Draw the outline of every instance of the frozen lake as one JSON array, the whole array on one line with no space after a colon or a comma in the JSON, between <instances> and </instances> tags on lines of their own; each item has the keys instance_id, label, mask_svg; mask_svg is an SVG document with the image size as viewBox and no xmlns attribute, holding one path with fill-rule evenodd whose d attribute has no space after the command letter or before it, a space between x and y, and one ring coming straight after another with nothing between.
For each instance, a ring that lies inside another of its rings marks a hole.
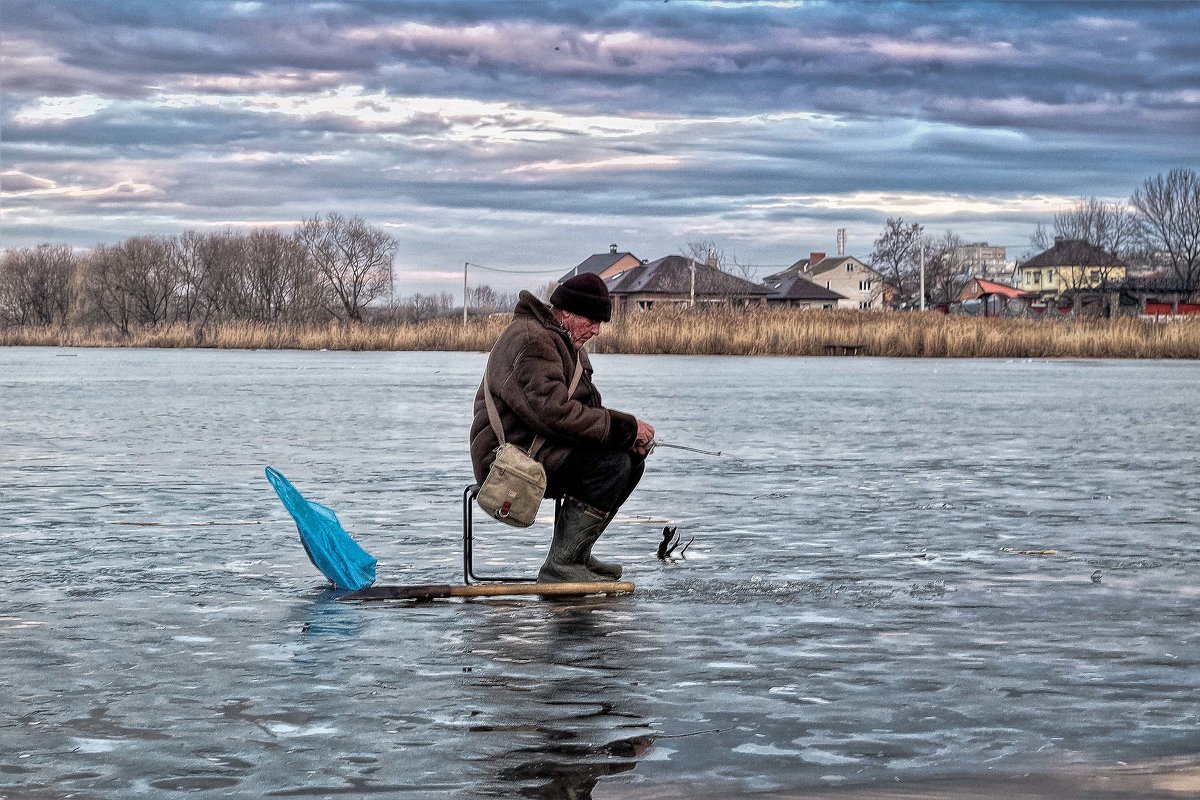
<instances>
[{"instance_id":1,"label":"frozen lake","mask_svg":"<svg viewBox=\"0 0 1200 800\"><path fill-rule=\"evenodd\" d=\"M361 606L336 602L304 555L292 524L262 473L274 465L310 498L328 504L378 561L381 583L460 582L461 492L471 478L465 437L484 354L5 349L0 354L0 797L157 797L721 797L967 776L1007 776L1200 752L1200 363L595 356L605 402L654 422L662 440L725 451L728 460L662 449L596 554L621 561L639 589L629 597L540 602L527 599ZM549 537L548 522L522 532L477 522L479 567L534 575ZM694 540L684 559L664 564L653 557L665 518Z\"/></svg>"}]
</instances>

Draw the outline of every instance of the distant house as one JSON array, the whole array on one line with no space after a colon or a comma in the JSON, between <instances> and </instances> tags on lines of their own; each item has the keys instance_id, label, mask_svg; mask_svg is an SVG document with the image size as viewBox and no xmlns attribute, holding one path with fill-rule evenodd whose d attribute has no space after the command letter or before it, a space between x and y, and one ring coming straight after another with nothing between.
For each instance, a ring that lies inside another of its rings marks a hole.
<instances>
[{"instance_id":1,"label":"distant house","mask_svg":"<svg viewBox=\"0 0 1200 800\"><path fill-rule=\"evenodd\" d=\"M682 255L672 255L627 269L606 281L617 312L658 309L666 307L732 307L765 306L769 290L764 286L748 281Z\"/></svg>"},{"instance_id":2,"label":"distant house","mask_svg":"<svg viewBox=\"0 0 1200 800\"><path fill-rule=\"evenodd\" d=\"M840 296L838 308L867 309L878 309L884 307L885 289L881 277L862 262L851 256L828 257L822 252L811 252L809 258L797 261L785 270L765 278L763 283L768 285L795 277L803 278Z\"/></svg>"},{"instance_id":3,"label":"distant house","mask_svg":"<svg viewBox=\"0 0 1200 800\"><path fill-rule=\"evenodd\" d=\"M960 296L960 302L967 303L979 301L983 316L992 316L1023 313L1028 306L1029 301L1037 297L1036 293L1030 293L1002 283L987 280L981 277L974 277L964 288Z\"/></svg>"},{"instance_id":4,"label":"distant house","mask_svg":"<svg viewBox=\"0 0 1200 800\"><path fill-rule=\"evenodd\" d=\"M804 278L794 276L764 283L770 291L766 298L768 306L828 309L836 309L846 298L836 292L818 285Z\"/></svg>"},{"instance_id":5,"label":"distant house","mask_svg":"<svg viewBox=\"0 0 1200 800\"><path fill-rule=\"evenodd\" d=\"M593 254L558 279L558 284L579 274L590 273L597 274L603 279L607 280L633 267L641 265L641 260L629 252L618 252L616 244L612 244L608 253Z\"/></svg>"},{"instance_id":6,"label":"distant house","mask_svg":"<svg viewBox=\"0 0 1200 800\"><path fill-rule=\"evenodd\" d=\"M1047 297L1054 297L1073 290L1096 289L1105 285L1124 281L1127 275L1128 265L1110 253L1084 240L1056 237L1054 246L1017 265L1018 283L1021 289Z\"/></svg>"}]
</instances>

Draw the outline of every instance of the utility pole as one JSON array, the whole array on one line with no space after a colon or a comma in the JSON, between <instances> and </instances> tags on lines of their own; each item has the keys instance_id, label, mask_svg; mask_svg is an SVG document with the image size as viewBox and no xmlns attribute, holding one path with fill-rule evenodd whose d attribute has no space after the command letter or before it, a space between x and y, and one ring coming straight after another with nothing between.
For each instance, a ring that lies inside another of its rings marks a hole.
<instances>
[{"instance_id":1,"label":"utility pole","mask_svg":"<svg viewBox=\"0 0 1200 800\"><path fill-rule=\"evenodd\" d=\"M463 298L463 323L465 327L467 324L467 310L468 278L468 270L469 262L464 261Z\"/></svg>"},{"instance_id":2,"label":"utility pole","mask_svg":"<svg viewBox=\"0 0 1200 800\"><path fill-rule=\"evenodd\" d=\"M694 259L689 259L691 276L690 274L690 307L695 308L695 281L696 263Z\"/></svg>"},{"instance_id":3,"label":"utility pole","mask_svg":"<svg viewBox=\"0 0 1200 800\"><path fill-rule=\"evenodd\" d=\"M920 240L920 311L924 312L926 310L925 287L925 241L923 236Z\"/></svg>"}]
</instances>

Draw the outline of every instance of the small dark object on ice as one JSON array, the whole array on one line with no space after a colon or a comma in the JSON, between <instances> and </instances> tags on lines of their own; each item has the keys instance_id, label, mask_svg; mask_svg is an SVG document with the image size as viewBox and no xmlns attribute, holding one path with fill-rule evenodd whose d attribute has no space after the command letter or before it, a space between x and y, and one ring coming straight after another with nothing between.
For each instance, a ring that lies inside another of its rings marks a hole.
<instances>
[{"instance_id":1,"label":"small dark object on ice","mask_svg":"<svg viewBox=\"0 0 1200 800\"><path fill-rule=\"evenodd\" d=\"M1102 579L1103 575L1102 571L1097 569L1090 575L1092 583L1100 583Z\"/></svg>"},{"instance_id":2,"label":"small dark object on ice","mask_svg":"<svg viewBox=\"0 0 1200 800\"><path fill-rule=\"evenodd\" d=\"M663 529L663 537L658 547L656 555L659 560L665 559L674 548L672 542L672 538L676 539L677 545L677 526L665 526Z\"/></svg>"},{"instance_id":3,"label":"small dark object on ice","mask_svg":"<svg viewBox=\"0 0 1200 800\"><path fill-rule=\"evenodd\" d=\"M677 531L677 526L665 526L663 530L663 538L659 545L657 552L657 559L664 560L671 557L675 549L679 544L680 540ZM693 536L684 546L678 554L681 558L694 540Z\"/></svg>"}]
</instances>

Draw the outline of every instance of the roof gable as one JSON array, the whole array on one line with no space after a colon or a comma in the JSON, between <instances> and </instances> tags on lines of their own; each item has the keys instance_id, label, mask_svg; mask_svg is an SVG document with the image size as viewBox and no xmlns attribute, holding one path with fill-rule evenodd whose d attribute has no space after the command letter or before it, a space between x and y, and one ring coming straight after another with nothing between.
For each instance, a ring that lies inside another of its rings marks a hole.
<instances>
[{"instance_id":1,"label":"roof gable","mask_svg":"<svg viewBox=\"0 0 1200 800\"><path fill-rule=\"evenodd\" d=\"M769 284L773 282L786 280L803 274L808 275L814 275L827 272L843 265L847 262L853 262L869 272L873 272L869 266L852 256L835 256L822 258L815 266L811 264L811 258L800 259L784 270L765 277L762 282Z\"/></svg>"},{"instance_id":2,"label":"roof gable","mask_svg":"<svg viewBox=\"0 0 1200 800\"><path fill-rule=\"evenodd\" d=\"M843 295L800 277L792 277L774 282L768 282L768 287L771 291L767 298L774 299L825 301L837 301L846 299Z\"/></svg>"},{"instance_id":3,"label":"roof gable","mask_svg":"<svg viewBox=\"0 0 1200 800\"><path fill-rule=\"evenodd\" d=\"M815 275L830 271L843 265L847 262L852 262L866 269L866 265L855 258L850 256L842 257L827 257L821 260L818 264L811 268L811 274Z\"/></svg>"},{"instance_id":4,"label":"roof gable","mask_svg":"<svg viewBox=\"0 0 1200 800\"><path fill-rule=\"evenodd\" d=\"M695 293L699 296L766 296L770 289L680 255L672 255L627 270L608 280L609 293L618 294L651 293L685 295L690 295L692 290L692 270L695 269Z\"/></svg>"},{"instance_id":5,"label":"roof gable","mask_svg":"<svg viewBox=\"0 0 1200 800\"><path fill-rule=\"evenodd\" d=\"M1108 252L1084 240L1074 239L1060 239L1055 242L1054 246L1036 255L1019 265L1019 269L1046 267L1126 267L1127 264Z\"/></svg>"},{"instance_id":6,"label":"roof gable","mask_svg":"<svg viewBox=\"0 0 1200 800\"><path fill-rule=\"evenodd\" d=\"M621 252L609 251L609 252L594 254L588 257L577 266L559 278L559 283L572 277L586 273L599 274L624 258L629 257L638 260L631 252Z\"/></svg>"}]
</instances>

